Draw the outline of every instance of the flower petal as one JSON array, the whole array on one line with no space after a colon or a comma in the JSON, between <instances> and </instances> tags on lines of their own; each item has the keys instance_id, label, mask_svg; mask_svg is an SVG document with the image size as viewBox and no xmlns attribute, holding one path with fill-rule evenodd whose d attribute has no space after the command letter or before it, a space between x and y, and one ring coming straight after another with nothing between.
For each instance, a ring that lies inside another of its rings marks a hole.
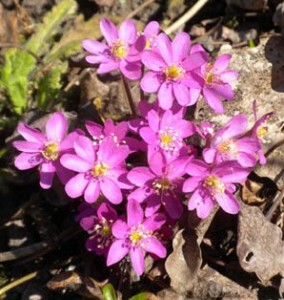
<instances>
[{"instance_id":1,"label":"flower petal","mask_svg":"<svg viewBox=\"0 0 284 300\"><path fill-rule=\"evenodd\" d=\"M108 49L107 45L96 40L88 39L86 39L82 41L82 47L87 51L90 53L98 55L103 55L104 52Z\"/></svg>"},{"instance_id":2,"label":"flower petal","mask_svg":"<svg viewBox=\"0 0 284 300\"><path fill-rule=\"evenodd\" d=\"M125 221L120 219L117 219L112 226L112 232L113 236L119 239L126 239L127 237L128 231L128 227Z\"/></svg>"},{"instance_id":3,"label":"flower petal","mask_svg":"<svg viewBox=\"0 0 284 300\"><path fill-rule=\"evenodd\" d=\"M52 162L44 162L41 164L40 171L40 186L44 189L49 189L52 185L55 172L55 168Z\"/></svg>"},{"instance_id":4,"label":"flower petal","mask_svg":"<svg viewBox=\"0 0 284 300\"><path fill-rule=\"evenodd\" d=\"M72 198L76 198L83 195L85 189L89 181L89 179L83 173L79 173L81 174L78 174L69 180L65 186L65 190L68 196Z\"/></svg>"},{"instance_id":5,"label":"flower petal","mask_svg":"<svg viewBox=\"0 0 284 300\"><path fill-rule=\"evenodd\" d=\"M14 146L17 150L28 153L39 153L41 149L42 151L43 145L41 143L25 141L14 141L13 144L13 148Z\"/></svg>"},{"instance_id":6,"label":"flower petal","mask_svg":"<svg viewBox=\"0 0 284 300\"><path fill-rule=\"evenodd\" d=\"M94 164L95 158L95 156L93 144L91 140L88 137L84 136L80 136L75 140L74 145L74 149L77 155L81 158L87 162L91 165Z\"/></svg>"},{"instance_id":7,"label":"flower petal","mask_svg":"<svg viewBox=\"0 0 284 300\"><path fill-rule=\"evenodd\" d=\"M215 61L214 64L213 64L216 69L220 72L224 71L228 66L230 62L232 55L230 54L222 54L224 55L220 55Z\"/></svg>"},{"instance_id":8,"label":"flower petal","mask_svg":"<svg viewBox=\"0 0 284 300\"><path fill-rule=\"evenodd\" d=\"M161 72L165 67L166 69L167 65L162 57L158 52L149 50L147 50L143 52L141 59L142 63L150 70L158 72Z\"/></svg>"},{"instance_id":9,"label":"flower petal","mask_svg":"<svg viewBox=\"0 0 284 300\"><path fill-rule=\"evenodd\" d=\"M122 60L120 63L120 67L119 65L120 70L125 77L130 80L136 80L140 79L142 75L142 71L141 64L138 62L127 62L126 60Z\"/></svg>"},{"instance_id":10,"label":"flower petal","mask_svg":"<svg viewBox=\"0 0 284 300\"><path fill-rule=\"evenodd\" d=\"M217 84L211 89L213 89L215 93L223 99L232 100L234 97L234 93L231 86L228 84Z\"/></svg>"},{"instance_id":11,"label":"flower petal","mask_svg":"<svg viewBox=\"0 0 284 300\"><path fill-rule=\"evenodd\" d=\"M181 216L183 211L183 207L178 197L176 197L172 195L167 195L163 197L162 198L162 202L164 205L166 211L171 218L175 220L179 219Z\"/></svg>"},{"instance_id":12,"label":"flower petal","mask_svg":"<svg viewBox=\"0 0 284 300\"><path fill-rule=\"evenodd\" d=\"M99 184L98 180L94 179L92 180L90 180L84 192L84 198L87 203L94 203L98 199L100 192Z\"/></svg>"},{"instance_id":13,"label":"flower petal","mask_svg":"<svg viewBox=\"0 0 284 300\"><path fill-rule=\"evenodd\" d=\"M122 194L120 189L116 183L111 179L105 176L100 179L100 188L102 193L111 203L116 204L120 204L122 201Z\"/></svg>"},{"instance_id":14,"label":"flower petal","mask_svg":"<svg viewBox=\"0 0 284 300\"><path fill-rule=\"evenodd\" d=\"M140 187L145 185L145 183L155 178L155 176L148 167L137 167L135 168L134 168L128 172L127 177L130 182Z\"/></svg>"},{"instance_id":15,"label":"flower petal","mask_svg":"<svg viewBox=\"0 0 284 300\"><path fill-rule=\"evenodd\" d=\"M201 177L192 177L190 178L189 178L184 181L183 187L182 191L186 193L189 192L193 192L198 186L202 179Z\"/></svg>"},{"instance_id":16,"label":"flower petal","mask_svg":"<svg viewBox=\"0 0 284 300\"><path fill-rule=\"evenodd\" d=\"M111 72L115 70L118 70L120 65L119 62L120 61L110 61L108 62L102 62L97 70L97 74L103 74Z\"/></svg>"},{"instance_id":17,"label":"flower petal","mask_svg":"<svg viewBox=\"0 0 284 300\"><path fill-rule=\"evenodd\" d=\"M165 247L157 238L153 237L148 237L150 238L145 239L144 248L147 252L154 254L159 257L162 258L166 257L167 252Z\"/></svg>"},{"instance_id":18,"label":"flower petal","mask_svg":"<svg viewBox=\"0 0 284 300\"><path fill-rule=\"evenodd\" d=\"M192 176L205 177L208 173L209 165L208 165L204 162L200 160L194 159L193 159L187 164L186 169L187 174L191 175Z\"/></svg>"},{"instance_id":19,"label":"flower petal","mask_svg":"<svg viewBox=\"0 0 284 300\"><path fill-rule=\"evenodd\" d=\"M32 142L38 143L42 143L42 144L47 140L44 134L40 132L40 131L29 126L23 123L20 123L17 128L17 131L23 136L25 140Z\"/></svg>"},{"instance_id":20,"label":"flower petal","mask_svg":"<svg viewBox=\"0 0 284 300\"><path fill-rule=\"evenodd\" d=\"M173 86L173 91L174 95L177 100L178 103L182 106L187 106L190 101L190 93L188 88L182 83L174 83Z\"/></svg>"},{"instance_id":21,"label":"flower petal","mask_svg":"<svg viewBox=\"0 0 284 300\"><path fill-rule=\"evenodd\" d=\"M68 128L68 124L66 119L63 113L60 112L56 112L51 115L46 124L46 134L49 141L54 141L58 142L62 141L65 136L66 136Z\"/></svg>"},{"instance_id":22,"label":"flower petal","mask_svg":"<svg viewBox=\"0 0 284 300\"><path fill-rule=\"evenodd\" d=\"M165 216L163 214L157 213L159 214L155 214L146 219L143 223L144 227L149 230L153 231L153 232L161 228L163 224L165 224L167 220Z\"/></svg>"},{"instance_id":23,"label":"flower petal","mask_svg":"<svg viewBox=\"0 0 284 300\"><path fill-rule=\"evenodd\" d=\"M173 58L174 62L179 62L183 60L188 55L191 44L190 36L185 32L181 32L177 34L172 43L172 47L174 50L173 54Z\"/></svg>"},{"instance_id":24,"label":"flower petal","mask_svg":"<svg viewBox=\"0 0 284 300\"><path fill-rule=\"evenodd\" d=\"M139 134L146 143L151 145L152 144L156 144L157 142L157 138L155 132L149 127L143 127L139 130Z\"/></svg>"},{"instance_id":25,"label":"flower petal","mask_svg":"<svg viewBox=\"0 0 284 300\"><path fill-rule=\"evenodd\" d=\"M162 33L160 33L157 38L157 48L160 52L164 60L167 64L168 65L170 65L175 62L173 60L173 55L172 46L171 42L169 38L166 34Z\"/></svg>"},{"instance_id":26,"label":"flower petal","mask_svg":"<svg viewBox=\"0 0 284 300\"><path fill-rule=\"evenodd\" d=\"M144 213L142 208L140 204L136 201L132 199L129 199L127 205L127 223L128 227L136 226L137 225L141 223L142 223L144 217Z\"/></svg>"},{"instance_id":27,"label":"flower petal","mask_svg":"<svg viewBox=\"0 0 284 300\"><path fill-rule=\"evenodd\" d=\"M130 260L134 270L137 275L140 276L143 274L144 270L144 254L141 248L142 247L132 247L129 252Z\"/></svg>"},{"instance_id":28,"label":"flower petal","mask_svg":"<svg viewBox=\"0 0 284 300\"><path fill-rule=\"evenodd\" d=\"M72 170L76 172L83 173L88 171L92 168L92 164L91 164L80 157L76 155L66 153L68 154L65 154L61 157L60 162L64 167L70 170Z\"/></svg>"},{"instance_id":29,"label":"flower petal","mask_svg":"<svg viewBox=\"0 0 284 300\"><path fill-rule=\"evenodd\" d=\"M135 22L131 20L126 20L120 25L119 32L119 37L120 39L128 44L133 44L137 38L137 31Z\"/></svg>"},{"instance_id":30,"label":"flower petal","mask_svg":"<svg viewBox=\"0 0 284 300\"><path fill-rule=\"evenodd\" d=\"M115 25L109 20L105 18L102 18L100 22L100 28L103 35L109 45L110 45L114 42L119 38L118 33L118 31Z\"/></svg>"},{"instance_id":31,"label":"flower petal","mask_svg":"<svg viewBox=\"0 0 284 300\"><path fill-rule=\"evenodd\" d=\"M223 105L221 101L219 99L215 92L212 88L208 88L206 86L203 90L203 94L205 98L206 101L211 108L217 113L223 113L224 111Z\"/></svg>"},{"instance_id":32,"label":"flower petal","mask_svg":"<svg viewBox=\"0 0 284 300\"><path fill-rule=\"evenodd\" d=\"M167 110L171 108L173 103L174 97L172 89L172 84L170 84L166 82L164 82L161 86L158 92L158 97L159 105L162 109Z\"/></svg>"},{"instance_id":33,"label":"flower petal","mask_svg":"<svg viewBox=\"0 0 284 300\"><path fill-rule=\"evenodd\" d=\"M14 163L16 167L20 170L25 170L30 169L42 163L43 159L41 154L37 153L22 153L17 156L16 157Z\"/></svg>"},{"instance_id":34,"label":"flower petal","mask_svg":"<svg viewBox=\"0 0 284 300\"><path fill-rule=\"evenodd\" d=\"M149 93L153 93L157 92L159 88L162 83L162 76L155 72L149 71L143 77L140 82L140 85L143 91Z\"/></svg>"},{"instance_id":35,"label":"flower petal","mask_svg":"<svg viewBox=\"0 0 284 300\"><path fill-rule=\"evenodd\" d=\"M218 193L214 195L216 199L219 204L224 211L230 214L236 214L239 212L240 208L240 206L238 202L234 196L232 194L228 193L224 193L220 194Z\"/></svg>"},{"instance_id":36,"label":"flower petal","mask_svg":"<svg viewBox=\"0 0 284 300\"><path fill-rule=\"evenodd\" d=\"M205 64L208 60L208 56L206 52L204 51L200 51L202 52L196 52L190 55L182 64L183 68L187 71L191 71L196 69Z\"/></svg>"},{"instance_id":37,"label":"flower petal","mask_svg":"<svg viewBox=\"0 0 284 300\"><path fill-rule=\"evenodd\" d=\"M127 244L126 244L124 240L117 240L113 242L110 247L107 256L107 260L106 262L107 266L110 266L118 262L124 258L128 253L129 252L129 248Z\"/></svg>"},{"instance_id":38,"label":"flower petal","mask_svg":"<svg viewBox=\"0 0 284 300\"><path fill-rule=\"evenodd\" d=\"M221 81L223 81L225 83L229 83L233 81L236 81L238 79L239 75L240 74L236 71L228 70L223 72L222 72L220 76Z\"/></svg>"}]
</instances>

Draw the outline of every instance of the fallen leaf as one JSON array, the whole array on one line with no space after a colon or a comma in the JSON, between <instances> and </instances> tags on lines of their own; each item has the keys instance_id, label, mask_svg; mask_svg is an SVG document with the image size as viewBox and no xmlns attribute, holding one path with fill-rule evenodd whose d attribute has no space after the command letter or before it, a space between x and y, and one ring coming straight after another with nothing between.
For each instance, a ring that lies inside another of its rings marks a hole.
<instances>
[{"instance_id":1,"label":"fallen leaf","mask_svg":"<svg viewBox=\"0 0 284 300\"><path fill-rule=\"evenodd\" d=\"M254 207L243 204L239 215L238 234L237 253L241 267L248 272L255 272L258 277L265 286L271 278L279 274L283 277L284 275L284 243L282 240L282 232L280 228L267 220L258 207Z\"/></svg>"}]
</instances>

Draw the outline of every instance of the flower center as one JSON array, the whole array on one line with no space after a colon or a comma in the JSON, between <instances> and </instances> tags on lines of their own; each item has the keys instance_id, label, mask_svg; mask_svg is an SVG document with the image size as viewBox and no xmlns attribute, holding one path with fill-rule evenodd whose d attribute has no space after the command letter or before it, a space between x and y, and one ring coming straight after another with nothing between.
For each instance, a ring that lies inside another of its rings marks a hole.
<instances>
[{"instance_id":1,"label":"flower center","mask_svg":"<svg viewBox=\"0 0 284 300\"><path fill-rule=\"evenodd\" d=\"M210 63L206 65L206 71L204 79L205 79L206 84L211 85L211 84L220 82L218 75L213 73L212 71L214 68L214 66Z\"/></svg>"},{"instance_id":2,"label":"flower center","mask_svg":"<svg viewBox=\"0 0 284 300\"><path fill-rule=\"evenodd\" d=\"M174 81L181 79L184 77L184 73L185 73L184 69L182 67L174 66L176 65L172 65L170 66L164 70L164 72L166 76L167 80Z\"/></svg>"},{"instance_id":3,"label":"flower center","mask_svg":"<svg viewBox=\"0 0 284 300\"><path fill-rule=\"evenodd\" d=\"M204 183L204 187L208 188L209 189L211 194L220 193L224 193L225 189L224 185L220 179L215 175L210 175L206 177Z\"/></svg>"},{"instance_id":4,"label":"flower center","mask_svg":"<svg viewBox=\"0 0 284 300\"><path fill-rule=\"evenodd\" d=\"M107 165L100 162L96 164L91 171L91 173L93 177L97 177L102 176L106 174L109 168Z\"/></svg>"},{"instance_id":5,"label":"flower center","mask_svg":"<svg viewBox=\"0 0 284 300\"><path fill-rule=\"evenodd\" d=\"M256 134L257 132L257 137L261 139L262 138L266 135L268 131L267 127L260 127L258 128Z\"/></svg>"},{"instance_id":6,"label":"flower center","mask_svg":"<svg viewBox=\"0 0 284 300\"><path fill-rule=\"evenodd\" d=\"M238 148L236 144L233 140L226 140L228 141L224 141L218 145L218 151L222 154L232 157L236 157L238 154Z\"/></svg>"},{"instance_id":7,"label":"flower center","mask_svg":"<svg viewBox=\"0 0 284 300\"><path fill-rule=\"evenodd\" d=\"M100 235L104 237L110 236L111 232L111 229L109 225L105 225L101 228Z\"/></svg>"},{"instance_id":8,"label":"flower center","mask_svg":"<svg viewBox=\"0 0 284 300\"><path fill-rule=\"evenodd\" d=\"M171 189L171 185L172 186L170 182L167 177L166 179L165 177L163 178L158 179L153 182L153 188L158 192Z\"/></svg>"},{"instance_id":9,"label":"flower center","mask_svg":"<svg viewBox=\"0 0 284 300\"><path fill-rule=\"evenodd\" d=\"M178 136L177 132L171 127L165 127L163 130L159 130L159 133L160 147L166 151L177 151L182 145L182 141Z\"/></svg>"},{"instance_id":10,"label":"flower center","mask_svg":"<svg viewBox=\"0 0 284 300\"><path fill-rule=\"evenodd\" d=\"M116 40L112 45L111 47L111 51L114 57L118 59L122 59L126 57L127 53L127 48L125 44L120 40Z\"/></svg>"},{"instance_id":11,"label":"flower center","mask_svg":"<svg viewBox=\"0 0 284 300\"><path fill-rule=\"evenodd\" d=\"M133 243L131 244L136 244L140 242L140 241L143 237L143 233L141 232L135 231L131 233L130 236L130 241Z\"/></svg>"},{"instance_id":12,"label":"flower center","mask_svg":"<svg viewBox=\"0 0 284 300\"><path fill-rule=\"evenodd\" d=\"M47 142L45 145L44 149L41 152L42 156L48 160L50 160L54 161L58 158L59 152L59 146L57 142Z\"/></svg>"}]
</instances>

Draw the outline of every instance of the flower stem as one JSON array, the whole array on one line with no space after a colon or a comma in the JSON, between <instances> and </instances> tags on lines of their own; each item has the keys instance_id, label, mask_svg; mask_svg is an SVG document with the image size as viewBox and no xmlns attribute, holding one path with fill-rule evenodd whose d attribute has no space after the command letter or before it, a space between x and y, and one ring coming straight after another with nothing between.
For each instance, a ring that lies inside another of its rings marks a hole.
<instances>
[{"instance_id":1,"label":"flower stem","mask_svg":"<svg viewBox=\"0 0 284 300\"><path fill-rule=\"evenodd\" d=\"M127 81L125 77L123 75L122 77L122 81L124 89L128 102L129 106L133 116L136 117L137 115L136 108L131 92Z\"/></svg>"},{"instance_id":2,"label":"flower stem","mask_svg":"<svg viewBox=\"0 0 284 300\"><path fill-rule=\"evenodd\" d=\"M8 292L10 290L34 278L38 275L38 272L36 271L34 272L33 272L12 282L0 289L0 297L2 300L1 296L2 296Z\"/></svg>"}]
</instances>

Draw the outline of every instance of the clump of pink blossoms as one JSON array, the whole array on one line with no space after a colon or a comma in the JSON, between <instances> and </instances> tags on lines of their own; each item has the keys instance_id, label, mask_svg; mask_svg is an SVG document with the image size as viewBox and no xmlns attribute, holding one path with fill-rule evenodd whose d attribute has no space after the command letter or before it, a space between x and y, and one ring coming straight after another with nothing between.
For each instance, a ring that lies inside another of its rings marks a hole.
<instances>
[{"instance_id":1,"label":"clump of pink blossoms","mask_svg":"<svg viewBox=\"0 0 284 300\"><path fill-rule=\"evenodd\" d=\"M27 170L39 166L40 178L40 186L45 189L51 188L55 174L56 172L64 184L70 177L70 173L60 163L60 158L63 154L73 150L73 142L79 133L75 132L67 135L68 125L67 121L63 113L57 112L50 116L45 126L45 134L23 123L19 124L17 129L26 141L14 141L13 146L22 153L15 158L15 166L21 170Z\"/></svg>"}]
</instances>

